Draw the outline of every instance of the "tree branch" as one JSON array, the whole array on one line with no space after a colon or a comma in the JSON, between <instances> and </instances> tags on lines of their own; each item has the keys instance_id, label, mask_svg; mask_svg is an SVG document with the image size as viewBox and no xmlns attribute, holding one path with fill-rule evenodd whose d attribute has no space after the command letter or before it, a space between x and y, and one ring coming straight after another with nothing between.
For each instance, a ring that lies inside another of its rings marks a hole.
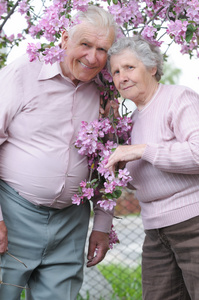
<instances>
[{"instance_id":1,"label":"tree branch","mask_svg":"<svg viewBox=\"0 0 199 300\"><path fill-rule=\"evenodd\" d=\"M10 17L14 12L16 8L21 0L17 0L17 1L6 17L3 22L0 26L0 33L2 31L3 27Z\"/></svg>"},{"instance_id":2,"label":"tree branch","mask_svg":"<svg viewBox=\"0 0 199 300\"><path fill-rule=\"evenodd\" d=\"M146 24L147 25L154 20L159 13L159 12L165 8L163 5L161 8L157 10L157 11L153 16ZM145 27L145 26L141 29L140 34L141 34Z\"/></svg>"}]
</instances>

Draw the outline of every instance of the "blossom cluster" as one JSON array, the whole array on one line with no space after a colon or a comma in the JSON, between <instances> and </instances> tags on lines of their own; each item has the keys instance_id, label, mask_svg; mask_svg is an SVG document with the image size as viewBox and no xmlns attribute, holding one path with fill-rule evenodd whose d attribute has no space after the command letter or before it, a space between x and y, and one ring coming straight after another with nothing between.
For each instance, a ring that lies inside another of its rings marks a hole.
<instances>
[{"instance_id":1,"label":"blossom cluster","mask_svg":"<svg viewBox=\"0 0 199 300\"><path fill-rule=\"evenodd\" d=\"M109 248L112 249L113 249L113 245L120 242L119 241L116 231L113 229L113 224L110 232L109 235Z\"/></svg>"},{"instance_id":2,"label":"blossom cluster","mask_svg":"<svg viewBox=\"0 0 199 300\"><path fill-rule=\"evenodd\" d=\"M129 137L132 127L132 120L126 116L124 118L120 117L111 122L109 118L102 118L94 121L88 124L87 122L83 121L78 135L76 141L75 145L78 149L79 154L87 156L91 175L88 181L81 181L79 189L79 193L75 194L72 198L73 203L78 205L87 200L92 200L95 195L101 194L101 199L97 203L106 210L112 210L116 203L116 199L120 197L122 188L123 187L127 186L128 182L132 179L127 168L117 170L114 174L112 173L105 167L112 152L117 147L118 143L127 144L129 143ZM110 140L117 135L117 142ZM91 177L97 173L97 177Z\"/></svg>"}]
</instances>

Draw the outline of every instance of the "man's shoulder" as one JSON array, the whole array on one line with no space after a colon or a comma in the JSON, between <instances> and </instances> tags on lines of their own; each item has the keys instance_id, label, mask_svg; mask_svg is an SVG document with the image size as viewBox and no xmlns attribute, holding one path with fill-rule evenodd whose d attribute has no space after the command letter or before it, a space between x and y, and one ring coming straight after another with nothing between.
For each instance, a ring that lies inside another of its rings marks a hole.
<instances>
[{"instance_id":1,"label":"man's shoulder","mask_svg":"<svg viewBox=\"0 0 199 300\"><path fill-rule=\"evenodd\" d=\"M32 62L31 63L27 54L23 54L23 55L17 58L13 61L10 63L5 67L2 69L9 69L15 72L25 72L26 74L30 71L36 69L41 69L42 64L43 63L38 60L36 60Z\"/></svg>"}]
</instances>

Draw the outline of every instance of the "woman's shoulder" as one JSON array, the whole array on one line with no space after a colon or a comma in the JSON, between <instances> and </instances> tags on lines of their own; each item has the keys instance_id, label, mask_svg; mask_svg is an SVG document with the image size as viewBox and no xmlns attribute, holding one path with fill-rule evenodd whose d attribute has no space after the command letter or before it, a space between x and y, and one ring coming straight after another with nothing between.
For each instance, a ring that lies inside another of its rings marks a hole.
<instances>
[{"instance_id":1,"label":"woman's shoulder","mask_svg":"<svg viewBox=\"0 0 199 300\"><path fill-rule=\"evenodd\" d=\"M160 83L162 92L169 93L181 94L184 93L193 93L197 94L194 90L188 87L189 86L175 84L171 85L167 84L161 84Z\"/></svg>"}]
</instances>

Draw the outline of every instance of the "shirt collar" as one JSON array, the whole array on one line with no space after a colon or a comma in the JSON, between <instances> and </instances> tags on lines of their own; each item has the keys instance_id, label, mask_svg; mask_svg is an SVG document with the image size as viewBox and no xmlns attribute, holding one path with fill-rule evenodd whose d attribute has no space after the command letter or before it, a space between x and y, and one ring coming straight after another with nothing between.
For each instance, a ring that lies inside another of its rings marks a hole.
<instances>
[{"instance_id":1,"label":"shirt collar","mask_svg":"<svg viewBox=\"0 0 199 300\"><path fill-rule=\"evenodd\" d=\"M46 80L54 77L59 74L61 75L61 69L58 62L56 62L51 65L50 63L46 64L45 63L44 61L40 72L38 78L38 80Z\"/></svg>"},{"instance_id":2,"label":"shirt collar","mask_svg":"<svg viewBox=\"0 0 199 300\"><path fill-rule=\"evenodd\" d=\"M72 82L69 78L63 75L60 65L58 62L56 62L51 65L50 63L47 64L46 65L44 61L40 72L38 78L38 80L47 80L54 77L58 75L60 75L66 80ZM102 85L102 83L99 77L99 75L97 75L97 76L90 80L91 81L83 82L79 82L80 85L94 81L97 85Z\"/></svg>"}]
</instances>

